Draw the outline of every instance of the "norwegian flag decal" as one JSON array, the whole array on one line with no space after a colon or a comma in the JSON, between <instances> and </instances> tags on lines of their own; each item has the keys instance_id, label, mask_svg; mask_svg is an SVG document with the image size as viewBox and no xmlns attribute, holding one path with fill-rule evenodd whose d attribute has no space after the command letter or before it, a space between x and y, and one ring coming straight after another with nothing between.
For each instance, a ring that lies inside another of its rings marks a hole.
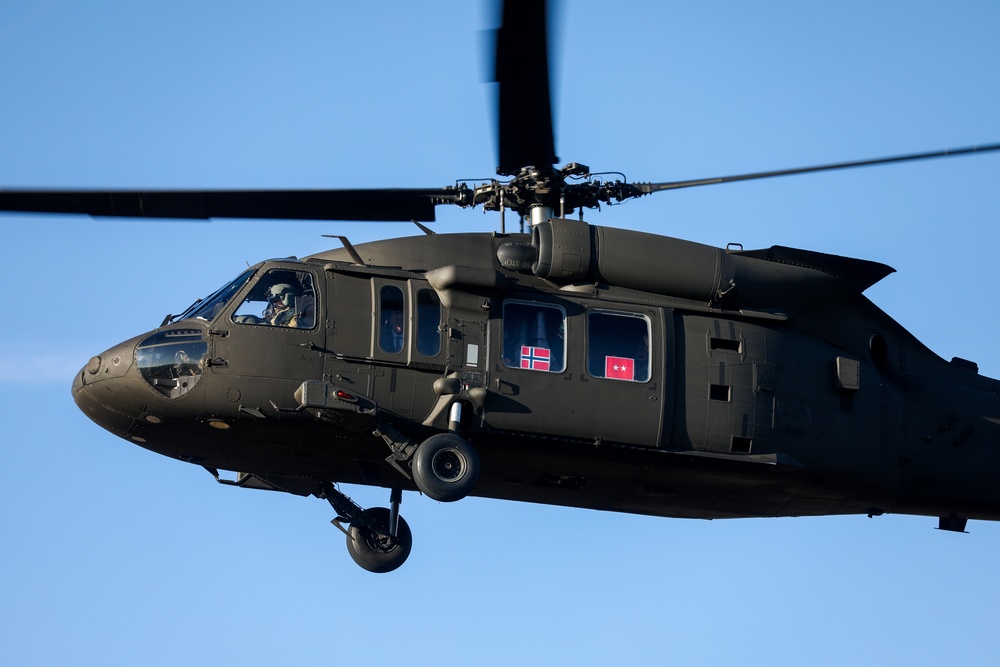
<instances>
[{"instance_id":1,"label":"norwegian flag decal","mask_svg":"<svg viewBox=\"0 0 1000 667\"><path fill-rule=\"evenodd\" d=\"M525 369L545 371L550 371L550 349L539 347L521 346L520 368Z\"/></svg>"},{"instance_id":2,"label":"norwegian flag decal","mask_svg":"<svg viewBox=\"0 0 1000 667\"><path fill-rule=\"evenodd\" d=\"M635 377L634 359L629 358L606 356L605 377L633 381Z\"/></svg>"}]
</instances>

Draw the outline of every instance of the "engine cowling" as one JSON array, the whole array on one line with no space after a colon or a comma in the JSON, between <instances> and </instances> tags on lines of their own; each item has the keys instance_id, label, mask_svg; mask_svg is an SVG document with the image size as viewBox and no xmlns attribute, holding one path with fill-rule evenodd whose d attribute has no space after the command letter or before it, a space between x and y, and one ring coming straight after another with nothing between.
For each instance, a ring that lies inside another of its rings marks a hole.
<instances>
[{"instance_id":1,"label":"engine cowling","mask_svg":"<svg viewBox=\"0 0 1000 667\"><path fill-rule=\"evenodd\" d=\"M628 288L707 302L716 299L730 283L731 276L727 275L726 253L718 248L692 242L635 231L589 225L585 222L565 219L552 219L532 227L532 244L537 255L531 269L535 275L559 283L602 282Z\"/></svg>"}]
</instances>

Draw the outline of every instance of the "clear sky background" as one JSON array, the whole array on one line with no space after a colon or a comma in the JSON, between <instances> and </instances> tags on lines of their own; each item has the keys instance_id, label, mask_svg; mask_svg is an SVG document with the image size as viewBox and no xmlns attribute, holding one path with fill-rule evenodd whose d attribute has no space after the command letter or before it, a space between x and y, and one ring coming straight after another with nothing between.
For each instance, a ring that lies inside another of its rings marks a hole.
<instances>
[{"instance_id":1,"label":"clear sky background","mask_svg":"<svg viewBox=\"0 0 1000 667\"><path fill-rule=\"evenodd\" d=\"M263 258L314 253L334 245L320 234L346 234L355 242L419 233L408 224L92 221L88 218L4 215L0 336L0 661L10 665L89 664L690 664L694 665L995 664L1000 606L1000 524L970 522L968 535L935 531L933 518L894 516L722 521L671 520L473 499L447 505L408 493L401 508L415 534L411 559L395 573L373 576L352 563L324 501L219 486L202 469L153 454L104 432L78 412L69 395L72 376L91 355L149 329ZM494 24L491 5L479 2L93 2L4 0L0 5L0 187L182 188L443 187L460 178L491 176L496 154L485 30ZM1000 4L990 1L689 2L573 0L555 11L554 99L558 156L640 180L665 181L733 174L1000 141ZM780 244L876 260L898 269L867 295L942 356L975 359L986 376L999 377L996 253L1000 243L1000 154L669 192L587 215L592 222L750 248ZM439 209L438 231L492 230L499 224L494 213ZM349 487L345 490L364 506L387 504L383 490Z\"/></svg>"}]
</instances>

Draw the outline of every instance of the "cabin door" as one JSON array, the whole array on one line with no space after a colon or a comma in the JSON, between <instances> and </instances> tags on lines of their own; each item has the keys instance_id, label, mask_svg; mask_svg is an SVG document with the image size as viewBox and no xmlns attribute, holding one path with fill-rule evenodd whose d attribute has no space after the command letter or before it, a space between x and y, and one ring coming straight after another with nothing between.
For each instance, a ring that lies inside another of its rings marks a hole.
<instances>
[{"instance_id":1,"label":"cabin door","mask_svg":"<svg viewBox=\"0 0 1000 667\"><path fill-rule=\"evenodd\" d=\"M322 353L325 343L325 329L319 309L319 280L316 274L299 266L272 268L260 274L243 296L228 307L222 318L213 325L211 354L209 364L214 374L293 382L321 378L323 366Z\"/></svg>"},{"instance_id":2,"label":"cabin door","mask_svg":"<svg viewBox=\"0 0 1000 667\"><path fill-rule=\"evenodd\" d=\"M658 309L627 306L611 308L562 300L541 301L512 297L502 303L502 317L495 320L490 335L499 342L494 349L492 390L485 420L493 428L600 442L604 441L649 446L660 446L664 427L665 344L662 312Z\"/></svg>"}]
</instances>

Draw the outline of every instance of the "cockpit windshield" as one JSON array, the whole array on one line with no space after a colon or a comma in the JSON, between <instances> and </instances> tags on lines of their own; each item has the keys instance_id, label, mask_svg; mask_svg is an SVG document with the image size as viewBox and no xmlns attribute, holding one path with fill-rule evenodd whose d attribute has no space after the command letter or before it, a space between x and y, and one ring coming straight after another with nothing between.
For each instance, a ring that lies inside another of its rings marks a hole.
<instances>
[{"instance_id":1,"label":"cockpit windshield","mask_svg":"<svg viewBox=\"0 0 1000 667\"><path fill-rule=\"evenodd\" d=\"M195 318L210 321L217 315L228 301L238 292L254 273L256 269L248 269L235 279L216 291L206 298L197 301L189 307L180 315L172 319L179 320Z\"/></svg>"}]
</instances>

